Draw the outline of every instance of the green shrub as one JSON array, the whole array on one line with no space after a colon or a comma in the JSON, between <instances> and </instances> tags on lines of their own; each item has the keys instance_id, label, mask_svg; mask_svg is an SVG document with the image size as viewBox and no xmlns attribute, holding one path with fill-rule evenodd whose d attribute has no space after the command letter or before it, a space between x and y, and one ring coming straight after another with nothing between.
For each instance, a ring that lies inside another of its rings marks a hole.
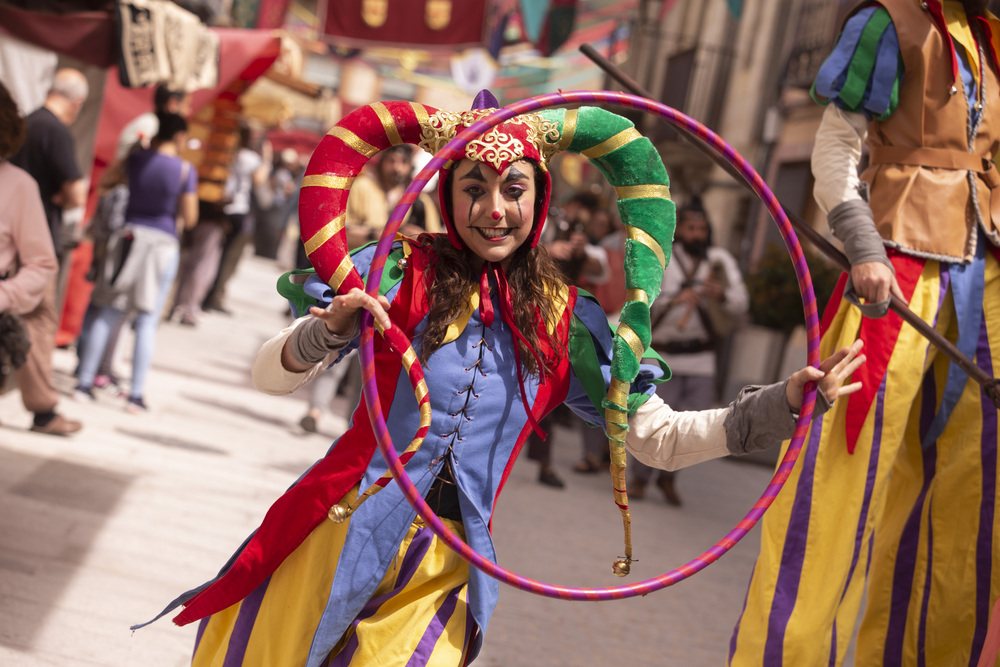
<instances>
[{"instance_id":1,"label":"green shrub","mask_svg":"<svg viewBox=\"0 0 1000 667\"><path fill-rule=\"evenodd\" d=\"M804 313L798 283L791 260L784 246L769 245L753 273L747 276L746 283L750 298L750 316L753 323L789 334L795 327L804 323ZM805 247L804 252L813 282L820 318L841 274L840 269L816 251Z\"/></svg>"}]
</instances>

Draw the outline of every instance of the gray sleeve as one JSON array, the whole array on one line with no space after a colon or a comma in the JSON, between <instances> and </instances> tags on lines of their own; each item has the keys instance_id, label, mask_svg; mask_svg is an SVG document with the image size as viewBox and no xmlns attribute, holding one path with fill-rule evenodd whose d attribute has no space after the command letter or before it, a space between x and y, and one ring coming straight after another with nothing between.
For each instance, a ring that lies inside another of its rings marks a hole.
<instances>
[{"instance_id":1,"label":"gray sleeve","mask_svg":"<svg viewBox=\"0 0 1000 667\"><path fill-rule=\"evenodd\" d=\"M354 330L346 336L341 336L331 333L322 319L314 317L294 329L289 340L289 350L295 360L305 365L313 365L325 359L332 352L347 346L359 332L359 323L355 324Z\"/></svg>"},{"instance_id":2,"label":"gray sleeve","mask_svg":"<svg viewBox=\"0 0 1000 667\"><path fill-rule=\"evenodd\" d=\"M776 445L792 437L798 415L791 410L785 394L785 388L788 380L770 385L750 385L743 388L733 402L724 423L726 431L727 448L732 455L742 455L764 450ZM829 409L830 404L822 392L818 392L813 416L821 415Z\"/></svg>"}]
</instances>

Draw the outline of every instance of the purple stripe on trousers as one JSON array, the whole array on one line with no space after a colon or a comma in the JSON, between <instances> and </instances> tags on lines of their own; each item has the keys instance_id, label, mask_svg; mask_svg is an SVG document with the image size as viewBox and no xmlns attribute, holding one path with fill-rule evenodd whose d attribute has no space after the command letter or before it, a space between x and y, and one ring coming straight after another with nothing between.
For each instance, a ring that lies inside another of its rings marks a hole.
<instances>
[{"instance_id":1,"label":"purple stripe on trousers","mask_svg":"<svg viewBox=\"0 0 1000 667\"><path fill-rule=\"evenodd\" d=\"M918 667L926 667L926 655L927 621L930 596L933 577L933 522L929 520L926 540L927 544L927 561L918 628L917 647ZM928 501L928 516L932 516L933 506L933 495Z\"/></svg>"},{"instance_id":2,"label":"purple stripe on trousers","mask_svg":"<svg viewBox=\"0 0 1000 667\"><path fill-rule=\"evenodd\" d=\"M872 441L867 470L864 494L856 526L854 548L851 562L844 585L840 602L842 604L847 592L850 582L855 575L865 537L867 520L876 479L878 475L878 465L883 433L885 392L886 386L886 380L884 376L882 382L876 394ZM835 618L831 633L831 650L829 658L829 665L833 666L837 664L837 626ZM867 557L870 559L871 549L870 541ZM867 563L864 577L867 577Z\"/></svg>"},{"instance_id":3,"label":"purple stripe on trousers","mask_svg":"<svg viewBox=\"0 0 1000 667\"><path fill-rule=\"evenodd\" d=\"M920 539L920 527L922 508L931 482L935 473L937 447L935 443L922 450L923 474L923 483L902 531L896 550L896 555L883 660L885 666L902 664L903 645L916 564L916 556ZM933 421L937 400L933 367L925 375L923 383L923 393L919 428L922 435Z\"/></svg>"},{"instance_id":4,"label":"purple stripe on trousers","mask_svg":"<svg viewBox=\"0 0 1000 667\"><path fill-rule=\"evenodd\" d=\"M783 660L783 643L785 631L796 601L806 547L812 501L816 459L823 423L823 415L813 421L808 443L804 448L803 467L796 489L795 501L788 523L779 571L768 621L767 634L764 653L764 665L781 665Z\"/></svg>"},{"instance_id":5,"label":"purple stripe on trousers","mask_svg":"<svg viewBox=\"0 0 1000 667\"><path fill-rule=\"evenodd\" d=\"M204 617L199 623L196 635L192 657L196 654L205 630L209 621L211 617Z\"/></svg>"},{"instance_id":6,"label":"purple stripe on trousers","mask_svg":"<svg viewBox=\"0 0 1000 667\"><path fill-rule=\"evenodd\" d=\"M417 530L404 555L402 563L393 588L381 595L370 599L351 623L351 627L355 630L347 644L330 663L330 667L345 667L349 665L359 645L359 641L356 630L360 623L374 615L383 604L403 590L412 578L436 537L434 533L427 527L422 527Z\"/></svg>"},{"instance_id":7,"label":"purple stripe on trousers","mask_svg":"<svg viewBox=\"0 0 1000 667\"><path fill-rule=\"evenodd\" d=\"M997 408L981 388L980 397L982 416L981 450L982 488L980 510L979 533L977 539L976 568L977 583L976 594L976 623L969 665L975 665L984 643L990 612L990 584L992 577L992 546L994 539L994 511L996 496L996 479L994 474L986 474L997 469ZM985 317L981 324L976 363L989 375L993 375L992 357Z\"/></svg>"},{"instance_id":8,"label":"purple stripe on trousers","mask_svg":"<svg viewBox=\"0 0 1000 667\"><path fill-rule=\"evenodd\" d=\"M458 605L460 594L465 585L464 582L450 591L439 609L432 619L420 640L413 654L407 663L407 667L426 667L433 654L435 646Z\"/></svg>"},{"instance_id":9,"label":"purple stripe on trousers","mask_svg":"<svg viewBox=\"0 0 1000 667\"><path fill-rule=\"evenodd\" d=\"M232 631L227 649L223 667L237 667L243 664L248 643L253 630L260 607L270 581L270 577L264 581L255 590L242 601L238 615Z\"/></svg>"}]
</instances>

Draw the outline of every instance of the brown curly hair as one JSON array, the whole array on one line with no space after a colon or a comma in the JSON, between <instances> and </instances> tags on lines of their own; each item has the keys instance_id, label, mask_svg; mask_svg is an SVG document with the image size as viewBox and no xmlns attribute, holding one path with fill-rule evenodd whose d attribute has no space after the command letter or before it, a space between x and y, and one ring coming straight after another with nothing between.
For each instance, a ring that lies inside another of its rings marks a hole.
<instances>
[{"instance_id":1,"label":"brown curly hair","mask_svg":"<svg viewBox=\"0 0 1000 667\"><path fill-rule=\"evenodd\" d=\"M554 301L553 295L559 294L565 284L562 274L545 248L540 245L531 249L526 242L513 254L505 271L512 299L512 308L517 328L528 342L528 347L518 340L518 350L522 368L529 374L540 377L550 371L565 354L565 346L547 331L555 329L561 304ZM424 246L429 248L435 267L432 281L425 286L430 297L430 306L427 318L428 324L421 337L422 347L420 357L421 363L426 366L430 355L442 346L447 329L467 308L469 294L480 289L478 271L473 267L473 255L466 250L455 250L446 234L420 236ZM544 357L540 354L542 337L553 353ZM544 367L539 369L534 353L539 354ZM544 333L537 324L541 321L549 323Z\"/></svg>"},{"instance_id":2,"label":"brown curly hair","mask_svg":"<svg viewBox=\"0 0 1000 667\"><path fill-rule=\"evenodd\" d=\"M0 160L8 159L17 153L26 138L26 129L24 121L21 117L16 103L5 86L0 82Z\"/></svg>"}]
</instances>

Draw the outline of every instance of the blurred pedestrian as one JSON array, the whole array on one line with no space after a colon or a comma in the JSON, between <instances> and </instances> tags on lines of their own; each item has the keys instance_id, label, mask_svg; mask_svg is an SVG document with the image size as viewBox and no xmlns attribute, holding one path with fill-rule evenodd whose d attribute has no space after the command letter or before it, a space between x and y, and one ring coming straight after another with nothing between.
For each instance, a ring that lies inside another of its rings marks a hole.
<instances>
[{"instance_id":1,"label":"blurred pedestrian","mask_svg":"<svg viewBox=\"0 0 1000 667\"><path fill-rule=\"evenodd\" d=\"M612 328L616 328L621 309L626 300L626 292L624 268L625 229L620 220L605 208L601 207L592 212L584 230L591 244L602 248L607 256L608 273L606 282L594 283L585 276L580 280L580 287L593 294L601 304ZM574 471L580 473L593 473L609 470L610 458L609 445L605 432L580 422L582 459L573 466Z\"/></svg>"},{"instance_id":2,"label":"blurred pedestrian","mask_svg":"<svg viewBox=\"0 0 1000 667\"><path fill-rule=\"evenodd\" d=\"M167 84L160 84L155 89L152 109L136 117L126 125L119 134L115 157L116 161L122 161L136 148L148 149L159 128L159 115L167 113L176 114L186 118L191 114L191 99L188 93L180 89L174 88Z\"/></svg>"},{"instance_id":3,"label":"blurred pedestrian","mask_svg":"<svg viewBox=\"0 0 1000 667\"><path fill-rule=\"evenodd\" d=\"M56 274L58 266L49 225L37 182L26 172L9 162L9 158L18 150L26 135L25 123L6 87L0 82L0 201L4 202L0 210L0 312L9 319L20 318L30 344L23 364L15 371L24 407L33 414L32 432L64 436L81 430L81 422L68 419L56 412L60 396L52 380L52 361L57 323L55 307ZM14 332L5 326L1 346L20 345L20 341L12 340Z\"/></svg>"},{"instance_id":4,"label":"blurred pedestrian","mask_svg":"<svg viewBox=\"0 0 1000 667\"><path fill-rule=\"evenodd\" d=\"M222 246L222 254L213 283L202 305L203 310L231 314L226 305L226 290L229 282L235 273L247 246L253 242L255 225L254 212L254 197L261 198L260 191L265 190L271 196L266 186L272 168L273 152L269 141L260 141L251 127L245 123L240 128L240 145L226 183L226 198L228 202L222 208L229 222ZM194 324L190 313L188 324Z\"/></svg>"},{"instance_id":5,"label":"blurred pedestrian","mask_svg":"<svg viewBox=\"0 0 1000 667\"><path fill-rule=\"evenodd\" d=\"M748 310L749 297L736 261L726 249L713 245L711 224L700 200L696 198L678 211L671 261L664 273L660 295L652 305L650 311L653 349L659 353L672 371L671 379L657 387L657 393L665 402L679 410L706 410L716 405L717 351L724 338L730 335L734 321ZM682 501L675 487L676 473L664 470L656 471L636 460L630 463L632 474L629 484L633 500L642 499L653 476L669 504L680 507Z\"/></svg>"},{"instance_id":6,"label":"blurred pedestrian","mask_svg":"<svg viewBox=\"0 0 1000 667\"><path fill-rule=\"evenodd\" d=\"M601 201L596 195L583 190L570 197L551 226L554 230L545 247L558 266L568 284L577 286L603 284L609 279L610 271L605 250L592 242L585 231L593 213L601 207ZM527 440L527 457L539 464L538 480L540 484L561 489L566 485L555 471L552 461L552 440L542 438L532 432ZM582 432L591 449L599 436L581 420L577 419L565 406L559 406L540 422L541 429L548 433L557 423Z\"/></svg>"},{"instance_id":7,"label":"blurred pedestrian","mask_svg":"<svg viewBox=\"0 0 1000 667\"><path fill-rule=\"evenodd\" d=\"M26 119L27 136L18 153L10 158L11 162L28 172L37 181L59 265L54 306L57 310L62 302L68 271L70 253L77 244L75 227L64 225L64 212L82 207L86 204L87 187L77 164L74 140L68 128L76 120L90 92L86 77L79 71L71 68L57 70L43 106L29 114Z\"/></svg>"},{"instance_id":8,"label":"blurred pedestrian","mask_svg":"<svg viewBox=\"0 0 1000 667\"><path fill-rule=\"evenodd\" d=\"M155 339L161 311L176 274L179 256L179 235L198 221L197 173L192 165L179 157L187 138L187 122L177 114L161 114L158 132L148 149L139 151L128 158L126 165L130 195L124 225L111 239L103 279L95 288L92 300L100 309L87 335L87 344L79 371L76 395L83 400L93 400L94 380L110 334L117 322L132 308L136 311L132 377L126 409L134 413L146 411L145 386L155 348Z\"/></svg>"}]
</instances>

